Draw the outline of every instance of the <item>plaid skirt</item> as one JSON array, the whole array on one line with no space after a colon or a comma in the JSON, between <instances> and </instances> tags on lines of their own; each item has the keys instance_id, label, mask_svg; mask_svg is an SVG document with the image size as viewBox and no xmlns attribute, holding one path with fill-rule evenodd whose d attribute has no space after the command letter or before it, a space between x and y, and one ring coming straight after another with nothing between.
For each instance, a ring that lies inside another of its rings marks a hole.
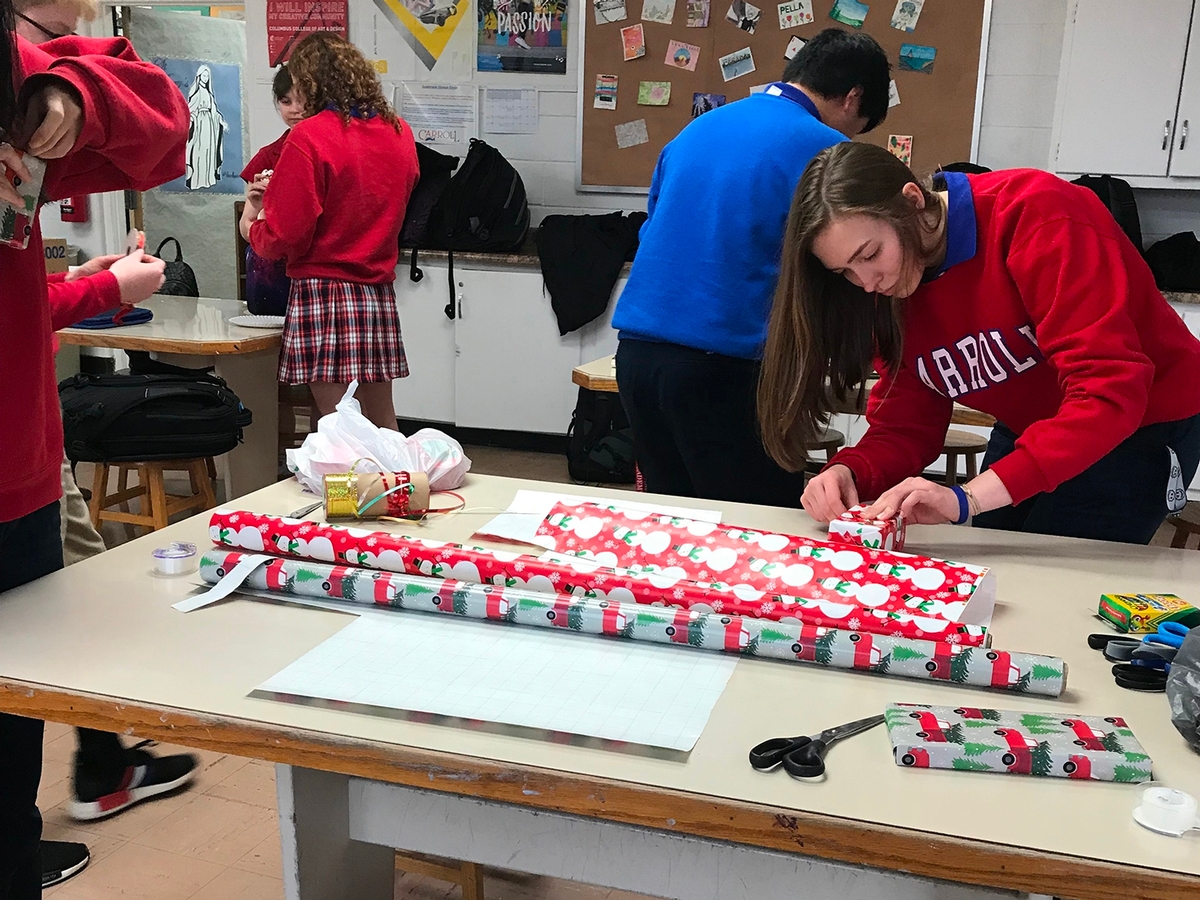
<instances>
[{"instance_id":1,"label":"plaid skirt","mask_svg":"<svg viewBox=\"0 0 1200 900\"><path fill-rule=\"evenodd\" d=\"M355 380L365 383L389 381L409 375L400 327L400 323L392 284L365 284L320 278L300 278L292 280L284 327L277 381L287 384L306 384L314 382L345 384Z\"/></svg>"}]
</instances>

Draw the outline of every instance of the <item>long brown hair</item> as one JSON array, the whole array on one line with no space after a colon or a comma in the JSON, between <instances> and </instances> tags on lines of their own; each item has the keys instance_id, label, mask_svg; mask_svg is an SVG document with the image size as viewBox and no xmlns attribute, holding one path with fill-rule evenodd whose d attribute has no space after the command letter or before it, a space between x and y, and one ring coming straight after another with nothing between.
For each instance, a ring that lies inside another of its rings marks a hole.
<instances>
[{"instance_id":1,"label":"long brown hair","mask_svg":"<svg viewBox=\"0 0 1200 900\"><path fill-rule=\"evenodd\" d=\"M794 195L783 243L780 276L771 314L757 394L759 422L765 448L780 465L795 472L805 466L806 448L816 440L833 410L843 408L852 395L860 401L876 355L893 373L898 367L902 353L903 315L900 299L864 292L841 275L827 270L812 252L813 241L834 218L862 213L885 221L897 230L907 267L925 268L944 226L945 213L930 185L921 185L926 207L920 211L901 192L906 184L918 182L909 168L885 149L865 143L844 142L822 151L808 164Z\"/></svg>"},{"instance_id":2,"label":"long brown hair","mask_svg":"<svg viewBox=\"0 0 1200 900\"><path fill-rule=\"evenodd\" d=\"M332 108L338 112L345 123L354 115L377 115L398 130L398 121L394 111L386 99L375 70L355 45L337 35L327 32L317 32L307 36L296 47L286 66L292 82L305 100L310 115Z\"/></svg>"}]
</instances>

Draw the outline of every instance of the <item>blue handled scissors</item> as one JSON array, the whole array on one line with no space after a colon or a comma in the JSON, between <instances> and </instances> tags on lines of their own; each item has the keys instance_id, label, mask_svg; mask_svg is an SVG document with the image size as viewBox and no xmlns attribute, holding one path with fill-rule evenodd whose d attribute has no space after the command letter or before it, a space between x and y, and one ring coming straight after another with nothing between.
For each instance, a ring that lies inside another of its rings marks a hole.
<instances>
[{"instance_id":1,"label":"blue handled scissors","mask_svg":"<svg viewBox=\"0 0 1200 900\"><path fill-rule=\"evenodd\" d=\"M755 746L749 753L749 761L753 768L759 771L770 771L781 765L791 775L798 778L820 778L825 772L824 756L830 744L865 731L883 722L884 715L877 715L834 727L811 736L782 737L766 740Z\"/></svg>"},{"instance_id":2,"label":"blue handled scissors","mask_svg":"<svg viewBox=\"0 0 1200 900\"><path fill-rule=\"evenodd\" d=\"M1131 660L1135 665L1143 665L1169 671L1170 665L1190 630L1188 627L1176 622L1166 622L1161 624L1156 632L1145 636L1141 644L1132 651Z\"/></svg>"}]
</instances>

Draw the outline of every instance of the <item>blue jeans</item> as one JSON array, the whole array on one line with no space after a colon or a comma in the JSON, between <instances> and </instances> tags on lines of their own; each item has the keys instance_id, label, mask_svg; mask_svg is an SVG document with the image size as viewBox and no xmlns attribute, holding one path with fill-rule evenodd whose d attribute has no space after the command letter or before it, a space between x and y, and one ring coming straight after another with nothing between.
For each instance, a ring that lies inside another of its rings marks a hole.
<instances>
[{"instance_id":1,"label":"blue jeans","mask_svg":"<svg viewBox=\"0 0 1200 900\"><path fill-rule=\"evenodd\" d=\"M32 900L41 896L41 865L39 847L41 832L41 818L36 804L42 761L43 721L0 713L0 900ZM59 506L56 502L14 521L0 523L0 594L62 568L63 564L61 539L59 531Z\"/></svg>"},{"instance_id":2,"label":"blue jeans","mask_svg":"<svg viewBox=\"0 0 1200 900\"><path fill-rule=\"evenodd\" d=\"M1168 514L1166 499L1170 462L1169 447L1176 452L1185 485L1190 484L1200 462L1200 415L1186 419L1142 427L1084 472L1058 486L1054 491L1037 495L1019 504L976 515L973 525L980 527L1147 545ZM1014 450L1016 434L999 422L994 428L984 459L984 469Z\"/></svg>"}]
</instances>

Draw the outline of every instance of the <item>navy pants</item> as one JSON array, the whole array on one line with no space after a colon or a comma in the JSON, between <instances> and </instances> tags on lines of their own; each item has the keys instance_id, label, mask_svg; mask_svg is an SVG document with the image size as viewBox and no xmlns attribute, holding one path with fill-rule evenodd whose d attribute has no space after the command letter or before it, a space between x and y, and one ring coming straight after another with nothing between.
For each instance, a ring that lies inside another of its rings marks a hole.
<instances>
[{"instance_id":1,"label":"navy pants","mask_svg":"<svg viewBox=\"0 0 1200 900\"><path fill-rule=\"evenodd\" d=\"M1144 426L1081 474L1059 485L1054 491L1035 496L1014 507L1007 507L976 515L972 524L980 527L1147 545L1168 514L1166 500L1170 463L1169 446L1178 458L1184 484L1190 484L1200 462L1200 414L1189 419ZM999 422L993 430L984 461L983 469L1014 450L1016 434Z\"/></svg>"},{"instance_id":2,"label":"navy pants","mask_svg":"<svg viewBox=\"0 0 1200 900\"><path fill-rule=\"evenodd\" d=\"M42 761L43 721L0 713L0 900L30 900L41 896L41 864L39 851L41 820L36 804ZM63 563L58 501L21 518L0 524L0 594L62 568Z\"/></svg>"},{"instance_id":3,"label":"navy pants","mask_svg":"<svg viewBox=\"0 0 1200 900\"><path fill-rule=\"evenodd\" d=\"M803 473L788 473L776 464L764 450L758 431L755 396L759 370L758 361L724 356L674 344L621 339L616 356L620 398L633 430L635 457L648 491L704 499L798 507L804 488Z\"/></svg>"}]
</instances>

